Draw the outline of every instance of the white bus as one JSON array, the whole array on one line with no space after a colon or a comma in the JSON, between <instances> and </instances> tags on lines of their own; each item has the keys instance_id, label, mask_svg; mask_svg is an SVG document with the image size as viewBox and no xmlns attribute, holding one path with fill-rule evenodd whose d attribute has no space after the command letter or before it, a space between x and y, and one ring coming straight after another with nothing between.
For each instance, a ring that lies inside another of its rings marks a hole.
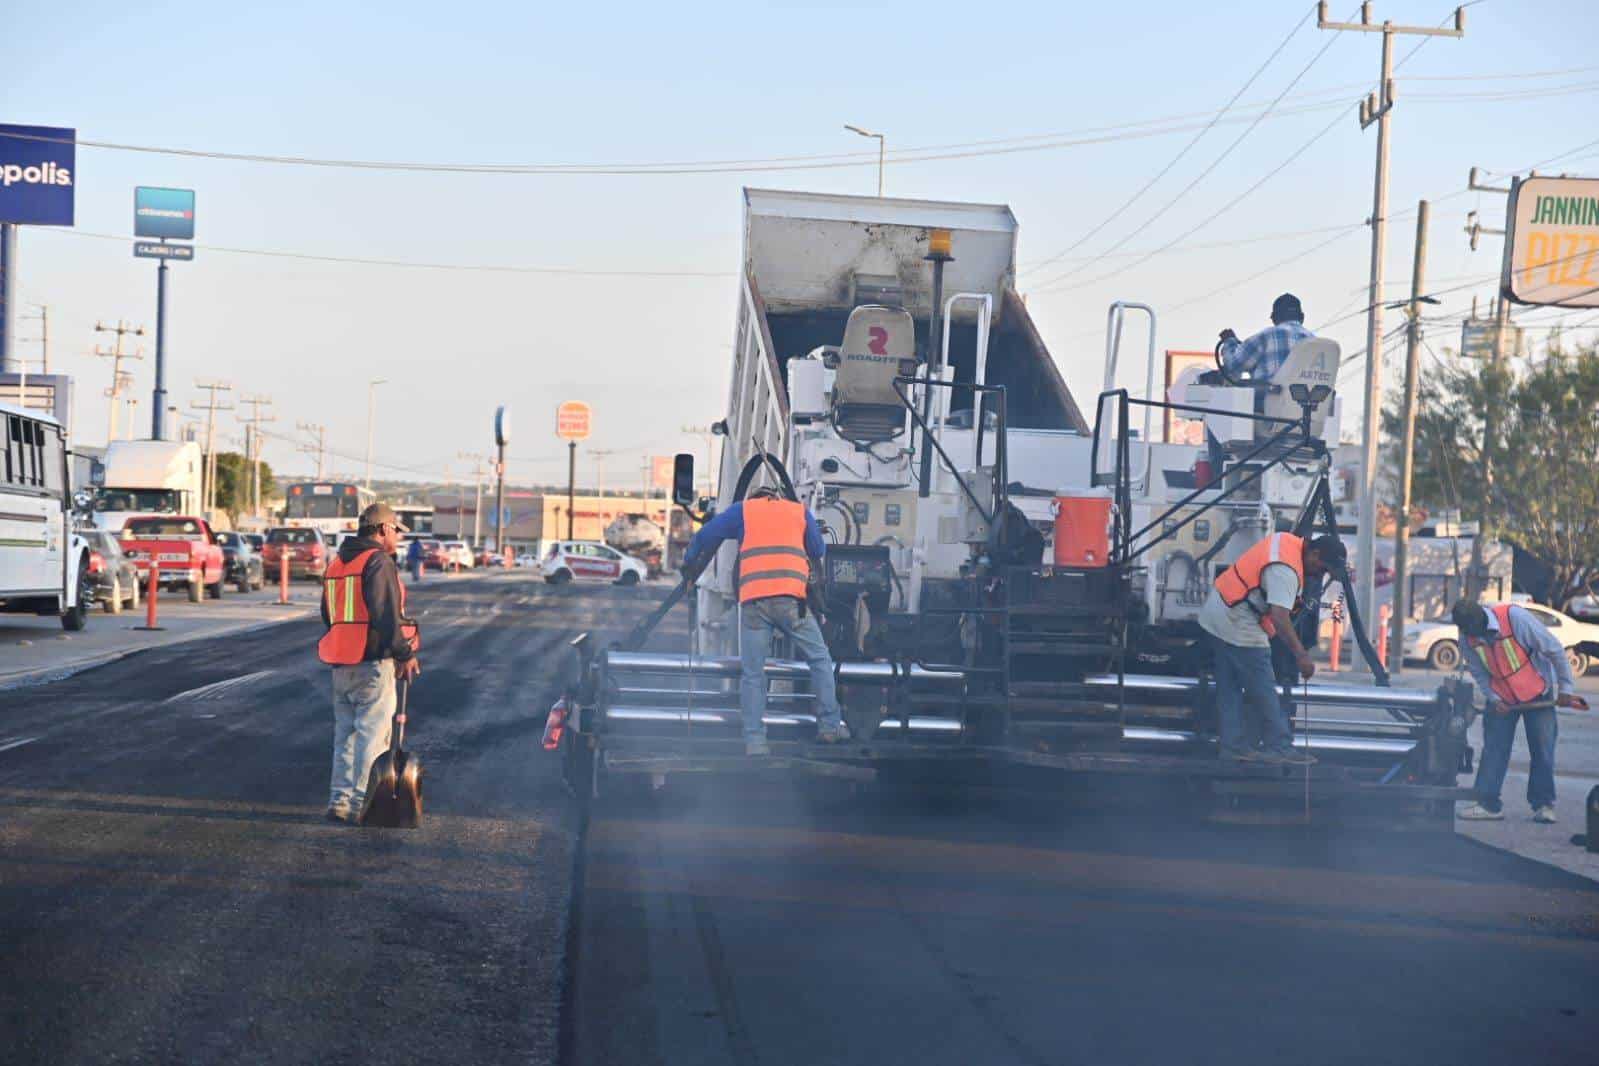
<instances>
[{"instance_id":1,"label":"white bus","mask_svg":"<svg viewBox=\"0 0 1599 1066\"><path fill-rule=\"evenodd\" d=\"M47 415L0 403L0 450L4 453L0 463L0 612L58 615L67 631L83 629L92 592L88 585L89 547L74 531L67 443L61 424Z\"/></svg>"},{"instance_id":2,"label":"white bus","mask_svg":"<svg viewBox=\"0 0 1599 1066\"><path fill-rule=\"evenodd\" d=\"M285 496L284 525L294 527L319 529L332 543L339 534L357 529L359 515L376 497L372 491L353 483L302 482L287 485Z\"/></svg>"}]
</instances>

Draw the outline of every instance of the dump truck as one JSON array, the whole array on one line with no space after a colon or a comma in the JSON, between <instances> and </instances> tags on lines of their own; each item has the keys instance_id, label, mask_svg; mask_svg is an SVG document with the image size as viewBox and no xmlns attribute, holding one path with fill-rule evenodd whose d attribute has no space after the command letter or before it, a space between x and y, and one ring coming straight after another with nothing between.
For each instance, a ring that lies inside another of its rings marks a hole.
<instances>
[{"instance_id":1,"label":"dump truck","mask_svg":"<svg viewBox=\"0 0 1599 1066\"><path fill-rule=\"evenodd\" d=\"M772 693L766 723L774 754L762 770L857 777L914 772L950 782L1022 775L1156 777L1224 803L1244 796L1380 808L1447 823L1471 757L1465 734L1475 712L1469 687L1455 682L1424 690L1390 688L1357 614L1350 622L1377 684L1293 684L1291 665L1279 674L1297 745L1321 759L1312 772L1218 761L1214 692L1197 616L1215 576L1269 531L1337 532L1339 503L1328 446L1338 440L1337 343L1318 339L1299 344L1271 382L1233 381L1221 369L1157 392L1157 314L1148 304L1119 300L1107 312L1102 390L1086 412L1067 386L1015 286L1018 222L1006 206L744 190L742 258L727 402L713 429L725 437L714 502L678 496L700 521L764 484L806 504L821 522L829 550L815 577L852 744L819 748L805 667L778 649L766 668ZM752 769L739 744L737 545L725 544L690 589L686 582L627 639L605 649L579 637L569 687L550 715L545 746L562 753L579 794L603 794L608 781ZM689 612L689 647L643 650L654 624L671 609ZM1147 366L1122 366L1121 338L1131 315L1147 317ZM1296 624L1306 646L1314 646L1322 588L1308 588ZM1165 440L1170 414L1204 422L1202 444ZM683 455L677 483L692 487L692 457Z\"/></svg>"}]
</instances>

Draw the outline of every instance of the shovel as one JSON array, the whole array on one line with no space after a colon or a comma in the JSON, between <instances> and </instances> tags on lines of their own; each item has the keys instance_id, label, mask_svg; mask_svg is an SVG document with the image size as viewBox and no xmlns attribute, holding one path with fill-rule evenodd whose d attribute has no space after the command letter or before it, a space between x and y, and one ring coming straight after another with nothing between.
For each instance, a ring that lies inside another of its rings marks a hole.
<instances>
[{"instance_id":1,"label":"shovel","mask_svg":"<svg viewBox=\"0 0 1599 1066\"><path fill-rule=\"evenodd\" d=\"M402 750L409 683L403 680L398 683L397 709L393 717L389 750L377 758L371 767L363 805L358 821L363 826L394 828L417 828L422 814L421 764L418 758Z\"/></svg>"}]
</instances>

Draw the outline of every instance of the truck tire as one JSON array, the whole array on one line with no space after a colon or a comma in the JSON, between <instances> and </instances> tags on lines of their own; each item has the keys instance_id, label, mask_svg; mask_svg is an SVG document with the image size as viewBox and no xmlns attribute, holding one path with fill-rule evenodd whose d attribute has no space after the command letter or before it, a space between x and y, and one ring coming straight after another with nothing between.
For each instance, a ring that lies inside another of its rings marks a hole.
<instances>
[{"instance_id":1,"label":"truck tire","mask_svg":"<svg viewBox=\"0 0 1599 1066\"><path fill-rule=\"evenodd\" d=\"M205 589L208 598L215 600L220 600L223 595L225 580L225 571L219 571L218 576L216 581L206 586Z\"/></svg>"},{"instance_id":2,"label":"truck tire","mask_svg":"<svg viewBox=\"0 0 1599 1066\"><path fill-rule=\"evenodd\" d=\"M104 613L112 615L119 615L123 608L123 591L119 577L114 577L109 593L102 601L101 605Z\"/></svg>"},{"instance_id":3,"label":"truck tire","mask_svg":"<svg viewBox=\"0 0 1599 1066\"><path fill-rule=\"evenodd\" d=\"M187 583L187 596L190 603L197 604L202 601L203 593L199 575L192 573Z\"/></svg>"},{"instance_id":4,"label":"truck tire","mask_svg":"<svg viewBox=\"0 0 1599 1066\"><path fill-rule=\"evenodd\" d=\"M69 632L80 632L86 627L88 614L88 602L93 594L88 571L89 559L83 556L79 563L79 574L76 606L62 609L60 616L63 629Z\"/></svg>"}]
</instances>

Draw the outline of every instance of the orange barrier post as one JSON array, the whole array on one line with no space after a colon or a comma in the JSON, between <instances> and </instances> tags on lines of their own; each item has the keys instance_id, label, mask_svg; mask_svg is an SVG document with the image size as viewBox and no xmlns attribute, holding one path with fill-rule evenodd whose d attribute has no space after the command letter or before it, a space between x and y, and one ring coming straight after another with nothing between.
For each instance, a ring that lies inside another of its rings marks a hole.
<instances>
[{"instance_id":1,"label":"orange barrier post","mask_svg":"<svg viewBox=\"0 0 1599 1066\"><path fill-rule=\"evenodd\" d=\"M158 616L159 562L152 551L148 569L146 596L146 618L144 626L132 627L143 631L159 631L165 628L157 623Z\"/></svg>"},{"instance_id":2,"label":"orange barrier post","mask_svg":"<svg viewBox=\"0 0 1599 1066\"><path fill-rule=\"evenodd\" d=\"M1329 671L1335 673L1339 672L1341 668L1341 655L1343 632L1343 601L1340 597L1334 604L1331 613L1331 620L1329 648Z\"/></svg>"},{"instance_id":3,"label":"orange barrier post","mask_svg":"<svg viewBox=\"0 0 1599 1066\"><path fill-rule=\"evenodd\" d=\"M284 547L280 555L279 605L286 605L290 603L289 594L289 566L287 554L287 546Z\"/></svg>"},{"instance_id":4,"label":"orange barrier post","mask_svg":"<svg viewBox=\"0 0 1599 1066\"><path fill-rule=\"evenodd\" d=\"M1377 649L1378 659L1384 670L1388 668L1389 631L1392 609L1390 605L1385 604L1379 607L1377 633L1378 638Z\"/></svg>"}]
</instances>

